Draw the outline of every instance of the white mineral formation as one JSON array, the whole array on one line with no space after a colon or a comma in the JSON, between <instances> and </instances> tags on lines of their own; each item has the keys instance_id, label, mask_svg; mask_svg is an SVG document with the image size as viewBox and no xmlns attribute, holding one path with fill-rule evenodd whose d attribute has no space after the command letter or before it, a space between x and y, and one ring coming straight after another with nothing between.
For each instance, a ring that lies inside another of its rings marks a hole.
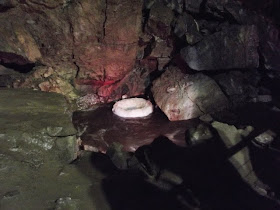
<instances>
[{"instance_id":1,"label":"white mineral formation","mask_svg":"<svg viewBox=\"0 0 280 210\"><path fill-rule=\"evenodd\" d=\"M133 118L144 117L150 115L153 111L153 106L151 102L142 98L129 98L127 99L123 99L115 103L112 110L114 114L124 118Z\"/></svg>"}]
</instances>

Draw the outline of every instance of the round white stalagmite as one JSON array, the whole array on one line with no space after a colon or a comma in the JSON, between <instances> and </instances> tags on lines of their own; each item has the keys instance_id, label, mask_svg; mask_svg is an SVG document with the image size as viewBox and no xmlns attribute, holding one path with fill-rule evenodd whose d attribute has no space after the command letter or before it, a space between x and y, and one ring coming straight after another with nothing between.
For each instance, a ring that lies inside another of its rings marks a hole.
<instances>
[{"instance_id":1,"label":"round white stalagmite","mask_svg":"<svg viewBox=\"0 0 280 210\"><path fill-rule=\"evenodd\" d=\"M127 99L123 99L115 103L112 110L114 114L124 118L133 118L144 117L150 115L153 111L153 106L151 102L142 98L129 98Z\"/></svg>"}]
</instances>

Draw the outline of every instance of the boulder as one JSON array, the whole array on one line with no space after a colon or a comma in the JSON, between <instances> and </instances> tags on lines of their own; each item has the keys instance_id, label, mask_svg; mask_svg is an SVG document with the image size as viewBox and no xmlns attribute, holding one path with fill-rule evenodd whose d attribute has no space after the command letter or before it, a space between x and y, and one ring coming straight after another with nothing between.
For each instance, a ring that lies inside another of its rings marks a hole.
<instances>
[{"instance_id":1,"label":"boulder","mask_svg":"<svg viewBox=\"0 0 280 210\"><path fill-rule=\"evenodd\" d=\"M71 119L71 113L68 109L68 105L63 96L55 93L47 93L38 91L13 89L0 89L0 125L1 129L0 134L0 141L1 143L0 152L7 152L12 153L18 159L29 163L35 166L39 166L46 161L56 159L63 163L68 163L77 158L78 144L76 136L76 129L73 127Z\"/></svg>"},{"instance_id":2,"label":"boulder","mask_svg":"<svg viewBox=\"0 0 280 210\"><path fill-rule=\"evenodd\" d=\"M193 46L188 46L181 51L181 55L189 66L191 68L198 71L205 70L214 70L231 69L238 68L236 69L247 68L257 68L259 65L258 44L259 43L257 29L254 25L250 26L233 26L226 28L219 32L217 32L204 38L204 39Z\"/></svg>"},{"instance_id":3,"label":"boulder","mask_svg":"<svg viewBox=\"0 0 280 210\"><path fill-rule=\"evenodd\" d=\"M153 96L156 103L159 107L167 116L171 121L192 119L203 115L209 113L215 112L224 109L228 106L228 100L214 80L207 76L201 73L195 74L185 74L181 72L181 70L175 67L171 67L163 73L160 78L154 81L152 89Z\"/></svg>"}]
</instances>

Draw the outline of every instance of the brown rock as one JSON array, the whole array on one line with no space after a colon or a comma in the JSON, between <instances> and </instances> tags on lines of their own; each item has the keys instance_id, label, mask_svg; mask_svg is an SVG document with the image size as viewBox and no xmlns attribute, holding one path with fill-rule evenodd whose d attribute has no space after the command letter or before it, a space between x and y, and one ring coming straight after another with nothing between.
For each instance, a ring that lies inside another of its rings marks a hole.
<instances>
[{"instance_id":1,"label":"brown rock","mask_svg":"<svg viewBox=\"0 0 280 210\"><path fill-rule=\"evenodd\" d=\"M177 67L172 67L162 74L160 78L153 82L152 92L156 103L162 111L166 114L170 121L185 120L195 118L203 115L208 113L212 113L226 108L228 105L228 100L220 89L216 82L209 77L201 73L190 75L185 74L181 72Z\"/></svg>"},{"instance_id":2,"label":"brown rock","mask_svg":"<svg viewBox=\"0 0 280 210\"><path fill-rule=\"evenodd\" d=\"M195 45L186 47L181 51L181 55L189 66L191 68L194 70L220 70L224 69L245 68L257 68L259 65L259 60L258 49L259 41L257 29L254 25L250 26L233 26L223 29L223 31L215 33L206 37Z\"/></svg>"},{"instance_id":3,"label":"brown rock","mask_svg":"<svg viewBox=\"0 0 280 210\"><path fill-rule=\"evenodd\" d=\"M162 2L156 2L152 7L150 11L150 14L146 29L146 32L154 36L156 36L164 40L167 40L168 36L169 36L171 31L171 27L170 26L174 16L172 11L169 7L165 6Z\"/></svg>"},{"instance_id":4,"label":"brown rock","mask_svg":"<svg viewBox=\"0 0 280 210\"><path fill-rule=\"evenodd\" d=\"M142 1L123 1L109 0L103 8L103 15L98 9L99 15L97 15L91 8L84 5L84 12L95 20L99 16L103 17L98 20L99 25L95 26L99 31L93 31L84 27L82 23L85 21L82 16L78 22L75 17L72 18L74 35L75 47L74 51L76 62L80 69L78 77L81 81L84 79L88 79L104 81L109 80L117 81L123 78L127 73L133 69L138 49L138 42L141 25L141 17L142 19L141 7ZM87 27L93 27L92 24L86 24Z\"/></svg>"}]
</instances>

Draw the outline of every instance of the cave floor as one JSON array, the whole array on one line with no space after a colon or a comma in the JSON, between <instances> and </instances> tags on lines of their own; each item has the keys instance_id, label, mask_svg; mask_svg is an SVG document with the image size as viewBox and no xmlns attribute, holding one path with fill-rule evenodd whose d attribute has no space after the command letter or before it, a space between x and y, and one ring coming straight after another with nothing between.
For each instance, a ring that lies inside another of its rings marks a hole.
<instances>
[{"instance_id":1,"label":"cave floor","mask_svg":"<svg viewBox=\"0 0 280 210\"><path fill-rule=\"evenodd\" d=\"M204 143L192 146L186 145L186 130L201 123L198 119L178 122L171 122L157 109L150 117L142 119L122 119L111 113L110 105L91 111L74 113L73 120L79 131L85 128L82 138L84 147L90 146L104 152L113 142L117 142L124 146L124 150L131 152L144 145L150 144L161 135L169 139L171 143L163 144L153 150L155 161L159 168L163 170L162 175L166 172L174 174L170 177L164 177L163 183L161 179L151 182L131 170L112 170L103 181L103 190L108 201L113 209L179 209L280 209L279 202L271 200L258 194L249 187L248 183L242 180L236 169L228 160L232 151L228 151L221 139L216 136L211 140ZM271 188L277 198L280 199L280 187L278 178L280 174L280 152L279 126L280 112L270 104L250 104L242 109L237 110L232 120L232 113L217 117L221 121L232 123L239 128L245 125L251 125L255 128L250 136L241 143L248 148L250 159L254 172L260 180ZM269 129L273 130L277 136L269 148L256 147L250 139ZM176 176L182 178L184 190L190 190L189 193L182 193L181 185L177 185L166 187ZM197 199L201 205L195 205ZM104 157L101 153L99 158Z\"/></svg>"}]
</instances>

